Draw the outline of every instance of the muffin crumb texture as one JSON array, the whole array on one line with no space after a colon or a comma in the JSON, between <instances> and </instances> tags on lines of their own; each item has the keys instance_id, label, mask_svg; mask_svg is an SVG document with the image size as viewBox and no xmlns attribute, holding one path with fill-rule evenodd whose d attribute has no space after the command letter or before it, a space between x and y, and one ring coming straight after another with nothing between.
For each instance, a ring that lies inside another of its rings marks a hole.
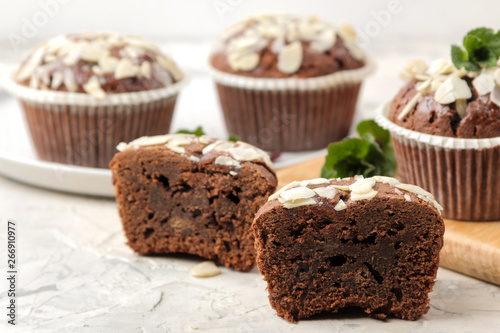
<instances>
[{"instance_id":1,"label":"muffin crumb texture","mask_svg":"<svg viewBox=\"0 0 500 333\"><path fill-rule=\"evenodd\" d=\"M138 139L128 145L122 144L118 153L110 164L113 174L120 214L128 241L133 250L141 254L187 253L197 255L235 269L246 271L255 266L254 239L251 226L254 215L270 194L275 190L277 182L272 166L266 153L248 144L222 141L206 136L198 137L191 135L178 134Z\"/></svg>"},{"instance_id":2,"label":"muffin crumb texture","mask_svg":"<svg viewBox=\"0 0 500 333\"><path fill-rule=\"evenodd\" d=\"M343 70L361 68L364 64L364 54L356 44L357 40L355 32L351 25L345 23L337 27L322 21L315 16L307 18L300 18L283 14L266 14L252 17L227 29L219 47L212 57L211 62L214 67L224 72L246 76L278 78L296 77L303 78L321 76Z\"/></svg>"},{"instance_id":3,"label":"muffin crumb texture","mask_svg":"<svg viewBox=\"0 0 500 333\"><path fill-rule=\"evenodd\" d=\"M165 87L182 79L182 74L174 62L160 51L158 47L153 43L136 36L125 36L112 33L90 32L85 32L68 35L61 35L48 40L35 47L21 65L15 75L15 80L19 83L34 89L86 93L91 95L97 99L104 99L107 94L143 91Z\"/></svg>"},{"instance_id":4,"label":"muffin crumb texture","mask_svg":"<svg viewBox=\"0 0 500 333\"><path fill-rule=\"evenodd\" d=\"M429 293L432 289L438 268L439 252L443 243L444 223L439 213L439 207L429 193L415 186L402 184L394 178L384 177L363 178L357 177L346 179L320 179L293 183L275 194L258 212L253 224L256 239L257 263L260 270L268 284L269 300L278 315L292 322L324 312L334 312L347 307L359 307L371 316L380 319L391 316L412 320L418 319L428 311ZM286 205L294 202L294 207Z\"/></svg>"}]
</instances>

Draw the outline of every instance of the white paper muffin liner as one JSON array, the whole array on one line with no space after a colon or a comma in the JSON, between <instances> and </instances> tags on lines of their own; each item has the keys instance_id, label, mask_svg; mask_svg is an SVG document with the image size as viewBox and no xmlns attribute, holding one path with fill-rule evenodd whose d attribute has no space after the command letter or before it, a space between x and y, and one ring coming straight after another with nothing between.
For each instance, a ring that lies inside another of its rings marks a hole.
<instances>
[{"instance_id":1,"label":"white paper muffin liner","mask_svg":"<svg viewBox=\"0 0 500 333\"><path fill-rule=\"evenodd\" d=\"M210 66L210 72L216 84L220 102L228 132L237 136L242 140L267 150L284 151L297 151L319 149L325 148L329 143L337 141L343 138L348 134L354 113L362 81L375 70L375 63L367 56L365 65L359 69L345 70L319 77L309 78L254 78L225 73Z\"/></svg>"},{"instance_id":2,"label":"white paper muffin liner","mask_svg":"<svg viewBox=\"0 0 500 333\"><path fill-rule=\"evenodd\" d=\"M388 119L389 103L379 108L376 119L379 125L390 131L393 142L399 176L403 182L415 184L433 193L444 208L443 216L450 219L476 221L491 221L500 220L500 137L479 139L469 139L445 137L416 132L397 125Z\"/></svg>"},{"instance_id":3,"label":"white paper muffin liner","mask_svg":"<svg viewBox=\"0 0 500 333\"><path fill-rule=\"evenodd\" d=\"M110 94L103 100L96 100L93 96L82 93L37 90L16 83L10 78L5 78L2 84L4 89L18 99L24 111L26 119L37 154L43 160L62 163L93 167L107 168L110 161L116 152L116 145L120 142L128 142L138 137L164 134L168 132L173 114L177 96L180 90L185 84L186 78L170 86L164 88L138 92Z\"/></svg>"}]
</instances>

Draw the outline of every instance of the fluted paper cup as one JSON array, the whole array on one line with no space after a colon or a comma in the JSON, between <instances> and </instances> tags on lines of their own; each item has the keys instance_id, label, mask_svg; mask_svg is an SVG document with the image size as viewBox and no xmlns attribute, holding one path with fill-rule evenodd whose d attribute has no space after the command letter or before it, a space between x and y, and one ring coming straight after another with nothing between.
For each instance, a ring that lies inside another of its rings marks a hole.
<instances>
[{"instance_id":1,"label":"fluted paper cup","mask_svg":"<svg viewBox=\"0 0 500 333\"><path fill-rule=\"evenodd\" d=\"M368 56L363 67L356 69L339 71L335 73L319 77L309 78L255 78L225 73L210 65L209 70L216 84L217 90L227 129L230 134L236 135L242 140L267 150L286 151L299 151L325 148L330 142L338 141L347 135L353 118L360 88L363 80L375 70L375 64Z\"/></svg>"},{"instance_id":2,"label":"fluted paper cup","mask_svg":"<svg viewBox=\"0 0 500 333\"><path fill-rule=\"evenodd\" d=\"M102 168L107 168L116 151L116 145L120 142L128 142L138 137L164 134L169 131L170 126L178 93L185 82L186 78L170 86L158 89L129 93L109 94L104 100L97 100L93 96L82 93L37 90L18 84L11 77L3 79L3 88L18 99L24 111L26 121L28 125L35 149L40 159L52 162Z\"/></svg>"},{"instance_id":3,"label":"fluted paper cup","mask_svg":"<svg viewBox=\"0 0 500 333\"><path fill-rule=\"evenodd\" d=\"M438 202L444 207L443 216L450 219L474 221L491 221L500 220L500 137L481 139L463 139L439 136L421 133L403 128L388 119L389 103L378 109L378 114L376 119L380 126L390 131L394 147L394 151L398 166L398 172L402 182L415 184L434 194Z\"/></svg>"}]
</instances>

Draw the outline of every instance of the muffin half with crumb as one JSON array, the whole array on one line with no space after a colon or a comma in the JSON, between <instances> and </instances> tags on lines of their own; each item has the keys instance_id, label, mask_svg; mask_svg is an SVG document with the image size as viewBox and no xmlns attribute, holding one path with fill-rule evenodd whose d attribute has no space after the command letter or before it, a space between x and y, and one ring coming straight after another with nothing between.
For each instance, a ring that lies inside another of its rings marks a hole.
<instances>
[{"instance_id":1,"label":"muffin half with crumb","mask_svg":"<svg viewBox=\"0 0 500 333\"><path fill-rule=\"evenodd\" d=\"M155 135L168 132L177 96L185 77L170 58L163 54L155 44L136 36L125 36L112 33L84 32L52 38L36 46L4 85L6 89L20 100L38 156L43 160L85 166L105 168L113 156L118 143L146 135Z\"/></svg>"}]
</instances>

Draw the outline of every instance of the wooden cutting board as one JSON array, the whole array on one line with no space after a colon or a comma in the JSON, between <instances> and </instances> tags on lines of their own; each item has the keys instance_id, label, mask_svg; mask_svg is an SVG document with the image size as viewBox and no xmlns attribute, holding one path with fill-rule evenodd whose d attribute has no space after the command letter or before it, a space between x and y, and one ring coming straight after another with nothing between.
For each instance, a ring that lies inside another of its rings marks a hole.
<instances>
[{"instance_id":1,"label":"wooden cutting board","mask_svg":"<svg viewBox=\"0 0 500 333\"><path fill-rule=\"evenodd\" d=\"M500 285L500 221L496 222L467 222L444 219L445 223L444 245L440 255L440 265L447 268L493 283ZM322 157L289 167L278 170L279 188L295 180L299 180L310 179L319 177L321 168L324 162L324 157Z\"/></svg>"}]
</instances>

